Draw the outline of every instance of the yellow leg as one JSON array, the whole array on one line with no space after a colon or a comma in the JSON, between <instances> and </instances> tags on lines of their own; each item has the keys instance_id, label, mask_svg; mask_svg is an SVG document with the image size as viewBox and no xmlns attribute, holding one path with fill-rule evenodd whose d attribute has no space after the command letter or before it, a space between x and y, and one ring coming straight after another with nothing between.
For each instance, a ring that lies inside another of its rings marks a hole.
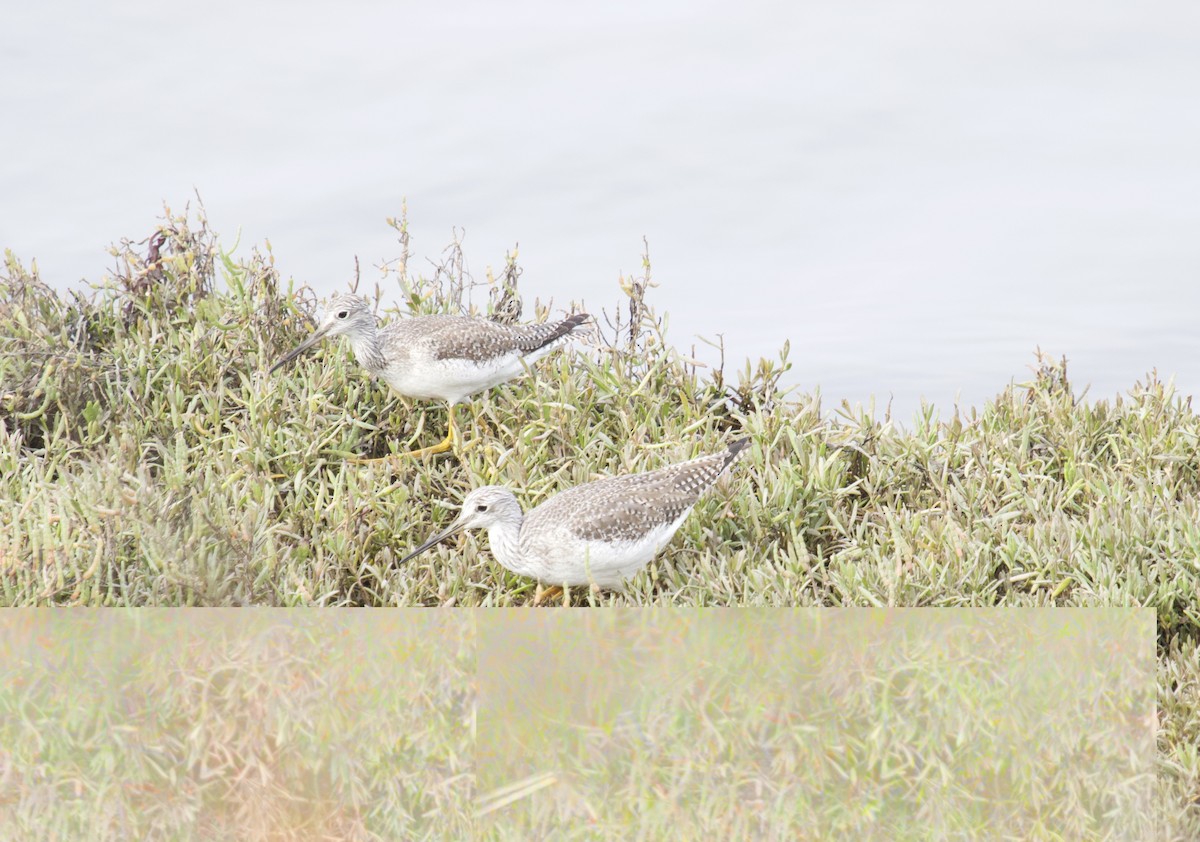
<instances>
[{"instance_id":1,"label":"yellow leg","mask_svg":"<svg viewBox=\"0 0 1200 842\"><path fill-rule=\"evenodd\" d=\"M559 586L552 586L543 590L541 584L539 583L533 603L534 606L539 606L550 601L559 595L563 596L564 606L569 606L569 593Z\"/></svg>"},{"instance_id":2,"label":"yellow leg","mask_svg":"<svg viewBox=\"0 0 1200 842\"><path fill-rule=\"evenodd\" d=\"M460 456L481 443L481 437L474 438L469 441L463 441L460 436L459 445L456 454ZM479 415L478 410L473 404L472 407L473 422L472 426L476 428L479 426Z\"/></svg>"},{"instance_id":3,"label":"yellow leg","mask_svg":"<svg viewBox=\"0 0 1200 842\"><path fill-rule=\"evenodd\" d=\"M367 464L388 461L398 457L413 458L419 458L443 453L450 450L460 439L455 423L454 407L452 404L448 409L449 428L446 437L436 445L403 453L391 454L381 457L365 459L349 459L352 464Z\"/></svg>"},{"instance_id":4,"label":"yellow leg","mask_svg":"<svg viewBox=\"0 0 1200 842\"><path fill-rule=\"evenodd\" d=\"M412 458L418 458L443 453L450 450L461 438L456 428L454 408L452 404L448 409L448 429L446 437L436 445L411 451L401 455Z\"/></svg>"}]
</instances>

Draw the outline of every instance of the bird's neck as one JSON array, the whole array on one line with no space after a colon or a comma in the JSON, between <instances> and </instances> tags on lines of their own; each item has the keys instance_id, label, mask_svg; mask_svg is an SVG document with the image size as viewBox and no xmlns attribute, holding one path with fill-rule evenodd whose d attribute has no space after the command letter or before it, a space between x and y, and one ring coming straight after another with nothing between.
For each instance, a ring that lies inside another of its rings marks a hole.
<instances>
[{"instance_id":1,"label":"bird's neck","mask_svg":"<svg viewBox=\"0 0 1200 842\"><path fill-rule=\"evenodd\" d=\"M365 326L348 337L355 357L359 364L364 368L370 371L375 372L382 370L386 364L378 331L375 325Z\"/></svg>"},{"instance_id":2,"label":"bird's neck","mask_svg":"<svg viewBox=\"0 0 1200 842\"><path fill-rule=\"evenodd\" d=\"M504 567L515 572L520 572L519 555L519 545L520 529L523 518L519 514L515 520L506 520L497 522L488 527L488 537L491 550L497 561Z\"/></svg>"}]
</instances>

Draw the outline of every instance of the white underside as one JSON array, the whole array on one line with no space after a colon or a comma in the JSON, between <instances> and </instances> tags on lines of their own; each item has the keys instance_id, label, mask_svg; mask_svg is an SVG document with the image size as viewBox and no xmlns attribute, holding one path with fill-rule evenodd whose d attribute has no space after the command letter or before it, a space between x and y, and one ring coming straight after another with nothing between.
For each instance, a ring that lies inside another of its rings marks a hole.
<instances>
[{"instance_id":1,"label":"white underside","mask_svg":"<svg viewBox=\"0 0 1200 842\"><path fill-rule=\"evenodd\" d=\"M431 359L409 361L402 365L395 365L383 371L379 375L391 389L406 397L422 399L436 399L455 404L467 397L523 375L526 365L545 355L540 351L524 356L514 352L480 364L460 359L435 360Z\"/></svg>"},{"instance_id":2,"label":"white underside","mask_svg":"<svg viewBox=\"0 0 1200 842\"><path fill-rule=\"evenodd\" d=\"M506 546L504 542L495 540L489 530L489 542L499 564L516 574L536 579L546 585L584 586L594 584L603 588L620 589L668 544L689 513L689 508L675 521L655 527L637 541L584 541L573 536L565 529L559 529L534 541L521 539L516 547Z\"/></svg>"}]
</instances>

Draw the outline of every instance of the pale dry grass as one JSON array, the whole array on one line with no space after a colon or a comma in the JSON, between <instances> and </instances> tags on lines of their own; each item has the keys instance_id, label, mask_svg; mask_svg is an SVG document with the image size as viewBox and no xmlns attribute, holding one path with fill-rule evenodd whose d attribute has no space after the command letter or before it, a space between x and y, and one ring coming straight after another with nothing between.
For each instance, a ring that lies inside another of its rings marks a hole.
<instances>
[{"instance_id":1,"label":"pale dry grass","mask_svg":"<svg viewBox=\"0 0 1200 842\"><path fill-rule=\"evenodd\" d=\"M480 612L479 785L485 838L644 839L1152 839L1155 829L1154 617L1151 611L953 610L949 611L683 610L654 609L569 615L536 611L529 620L511 612Z\"/></svg>"}]
</instances>

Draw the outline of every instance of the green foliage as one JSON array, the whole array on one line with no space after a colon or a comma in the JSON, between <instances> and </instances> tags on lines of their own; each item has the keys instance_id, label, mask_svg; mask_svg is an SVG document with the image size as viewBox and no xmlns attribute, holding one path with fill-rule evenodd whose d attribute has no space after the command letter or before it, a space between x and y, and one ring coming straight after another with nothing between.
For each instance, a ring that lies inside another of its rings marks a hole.
<instances>
[{"instance_id":1,"label":"green foliage","mask_svg":"<svg viewBox=\"0 0 1200 842\"><path fill-rule=\"evenodd\" d=\"M281 282L269 250L240 257L221 250L201 215L168 215L150 240L114 248L114 273L88 295L56 293L9 253L0 285L0 605L510 606L530 603L534 588L493 563L482 536L468 536L397 569L395 561L447 522L469 488L494 481L512 486L527 509L568 487L602 476L649 469L714 450L745 433L755 442L730 476L700 502L670 546L622 594L575 593L576 603L595 605L760 606L1143 606L1158 611L1161 703L1194 745L1200 617L1200 420L1190 402L1152 373L1116 398L1083 401L1069 382L1065 362L1042 357L1028 382L1010 384L982 408L942 412L928 406L905 426L848 405L823 412L819 394L790 396L780 383L791 365L787 351L737 372L704 368L673 346L645 297L654 286L647 256L639 277L621 278L622 302L600 312L591 341L539 363L535 375L498 388L458 412L468 449L458 457L363 467L346 461L434 443L447 427L445 408L400 400L362 375L345 348L329 344L272 378L268 367L310 332L315 295ZM427 278L409 273L406 221L394 220L402 257L384 265L372 292L377 302L403 302L405 313L479 311L457 242ZM1160 737L1165 772L1184 800L1200 793L1200 759L1183 739ZM511 255L499 284L480 296L512 317L519 271ZM544 318L551 307L535 301L522 318Z\"/></svg>"}]
</instances>

